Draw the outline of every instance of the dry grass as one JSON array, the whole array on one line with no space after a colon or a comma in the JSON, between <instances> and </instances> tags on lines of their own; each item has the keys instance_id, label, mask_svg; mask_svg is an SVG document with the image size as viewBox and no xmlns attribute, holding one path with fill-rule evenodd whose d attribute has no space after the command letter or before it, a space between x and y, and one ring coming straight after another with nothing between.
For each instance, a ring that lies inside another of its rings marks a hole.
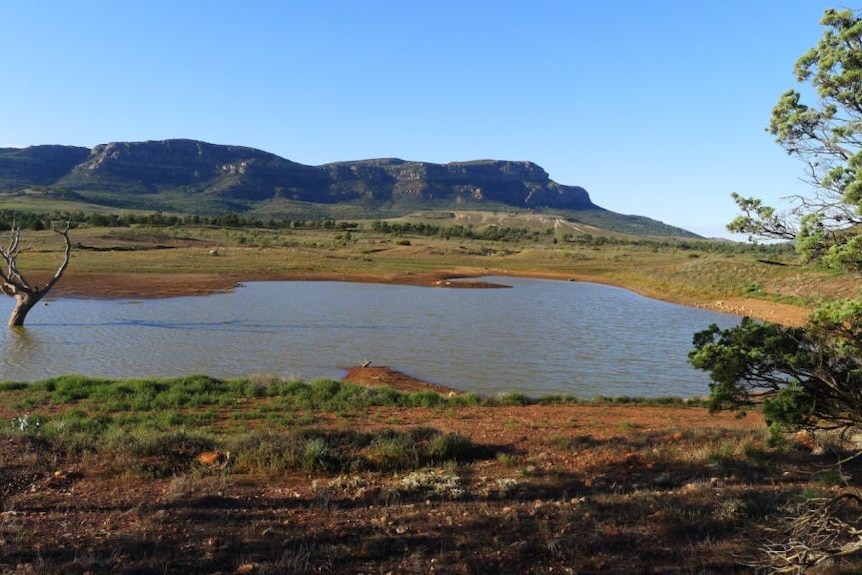
<instances>
[{"instance_id":1,"label":"dry grass","mask_svg":"<svg viewBox=\"0 0 862 575\"><path fill-rule=\"evenodd\" d=\"M770 447L761 417L709 416L701 407L573 403L512 405L442 402L437 407L396 407L410 402L340 405L336 417L331 408L345 392L336 385L297 386L258 376L244 385L208 383L202 379L178 381L179 390L159 384L150 402L123 405L114 399L130 395L129 385L55 385L52 390L11 389L0 392L0 475L0 538L3 542L0 572L31 569L44 573L192 573L233 572L247 564L258 573L306 572L311 573L745 573L779 514L800 497L827 497L840 489L822 478L831 456ZM196 454L214 449L232 453L226 467L199 464ZM279 393L300 393L301 402L279 399ZM845 475L857 477L859 469L844 468ZM171 402L193 406L174 411ZM23 430L20 417L30 415Z\"/></svg>"},{"instance_id":2,"label":"dry grass","mask_svg":"<svg viewBox=\"0 0 862 575\"><path fill-rule=\"evenodd\" d=\"M80 245L73 253L72 267L57 293L103 293L111 289L97 281L100 274L111 279L103 284L122 284L114 274L121 269L145 292L150 278L161 277L152 290L158 296L159 287L175 276L180 284L191 274L200 277L218 277L216 288L228 288L237 281L257 279L333 279L430 284L445 276L520 275L594 281L626 287L652 297L688 304L714 306L720 300L775 302L810 307L825 297L856 295L857 287L853 277L822 272L799 264L791 256L765 256L752 253L723 253L632 245L587 246L560 241L559 231L510 242L431 236L394 236L372 231L366 221L364 229L351 231L349 236L342 230L280 230L212 228L208 227L81 229L73 231L73 241ZM20 258L22 268L45 273L55 268L60 245L50 232L31 232L26 235L34 249ZM758 307L752 307L752 314L758 316ZM209 252L217 247L217 258Z\"/></svg>"}]
</instances>

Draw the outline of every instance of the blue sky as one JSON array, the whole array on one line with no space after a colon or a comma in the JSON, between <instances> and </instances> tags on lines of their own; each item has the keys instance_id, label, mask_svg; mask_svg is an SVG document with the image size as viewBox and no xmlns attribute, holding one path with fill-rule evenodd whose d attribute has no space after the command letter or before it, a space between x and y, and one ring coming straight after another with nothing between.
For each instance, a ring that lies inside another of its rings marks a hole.
<instances>
[{"instance_id":1,"label":"blue sky","mask_svg":"<svg viewBox=\"0 0 862 575\"><path fill-rule=\"evenodd\" d=\"M90 146L106 142L186 138L256 147L305 164L382 157L441 162L488 158L535 161L557 182L586 187L595 203L614 211L647 216L702 233L717 234L736 213L730 192L772 201L807 190L798 180L803 166L787 156L764 130L779 94L796 85L791 66L823 34L819 20L825 8L844 6L813 0L614 0L296 0L96 2L58 1L0 2L0 146L59 144Z\"/></svg>"}]
</instances>

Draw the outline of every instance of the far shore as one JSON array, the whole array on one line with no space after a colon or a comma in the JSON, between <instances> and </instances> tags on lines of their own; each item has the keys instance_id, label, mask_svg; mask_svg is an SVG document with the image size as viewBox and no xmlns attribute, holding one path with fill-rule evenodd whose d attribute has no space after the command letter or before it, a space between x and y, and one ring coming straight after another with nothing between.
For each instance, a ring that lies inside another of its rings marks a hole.
<instances>
[{"instance_id":1,"label":"far shore","mask_svg":"<svg viewBox=\"0 0 862 575\"><path fill-rule=\"evenodd\" d=\"M657 291L608 281L606 278L579 274L568 274L538 271L518 272L459 269L455 271L438 271L433 273L384 275L327 272L214 274L165 273L97 273L68 271L51 295L65 297L143 299L203 295L230 292L246 282L257 281L335 281L405 285L445 288L480 289L508 287L504 285L470 279L489 275L597 283L627 289L654 299L731 314L748 316L758 319L791 326L800 326L806 323L810 310L802 307L752 298L733 297L721 300L700 301L678 297Z\"/></svg>"}]
</instances>

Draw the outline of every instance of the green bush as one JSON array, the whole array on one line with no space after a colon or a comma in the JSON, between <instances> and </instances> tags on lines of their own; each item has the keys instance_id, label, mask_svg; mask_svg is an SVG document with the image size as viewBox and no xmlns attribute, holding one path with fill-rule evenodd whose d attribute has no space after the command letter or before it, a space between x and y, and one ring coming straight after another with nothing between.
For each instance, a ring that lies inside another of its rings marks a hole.
<instances>
[{"instance_id":1,"label":"green bush","mask_svg":"<svg viewBox=\"0 0 862 575\"><path fill-rule=\"evenodd\" d=\"M448 462L464 462L477 458L481 453L469 439L457 434L441 434L437 429L422 427L406 431L387 429L369 433L363 433L346 430L323 430L317 429L286 431L281 433L270 431L258 431L248 435L231 439L224 447L233 453L238 467L250 471L319 471L333 473L364 471L393 471L411 469Z\"/></svg>"},{"instance_id":2,"label":"green bush","mask_svg":"<svg viewBox=\"0 0 862 575\"><path fill-rule=\"evenodd\" d=\"M392 435L375 438L371 443L362 453L365 465L374 470L389 471L412 468L418 465L419 461L416 445L403 435Z\"/></svg>"},{"instance_id":3,"label":"green bush","mask_svg":"<svg viewBox=\"0 0 862 575\"><path fill-rule=\"evenodd\" d=\"M859 367L862 356L862 300L844 300L827 303L816 310L808 328L781 326L743 318L739 326L722 330L714 324L694 336L694 348L689 354L690 361L696 367L710 372L711 394L709 405L711 409L742 409L755 406L761 407L768 421L792 427L810 428L827 427L862 427L862 399L858 392L862 385L862 371Z\"/></svg>"},{"instance_id":4,"label":"green bush","mask_svg":"<svg viewBox=\"0 0 862 575\"><path fill-rule=\"evenodd\" d=\"M128 430L114 426L102 439L98 446L102 451L114 453L119 464L124 468L142 475L156 477L166 477L185 471L195 463L196 456L202 452L214 449L215 441L210 435L192 432L184 429L161 431L138 428Z\"/></svg>"},{"instance_id":5,"label":"green bush","mask_svg":"<svg viewBox=\"0 0 862 575\"><path fill-rule=\"evenodd\" d=\"M425 457L428 463L443 463L451 461L458 462L468 461L472 457L475 447L469 439L456 433L449 433L445 434L438 434L431 439L425 451Z\"/></svg>"},{"instance_id":6,"label":"green bush","mask_svg":"<svg viewBox=\"0 0 862 575\"><path fill-rule=\"evenodd\" d=\"M523 406L532 404L534 400L523 393L512 392L504 395L499 399L499 404L506 406Z\"/></svg>"}]
</instances>

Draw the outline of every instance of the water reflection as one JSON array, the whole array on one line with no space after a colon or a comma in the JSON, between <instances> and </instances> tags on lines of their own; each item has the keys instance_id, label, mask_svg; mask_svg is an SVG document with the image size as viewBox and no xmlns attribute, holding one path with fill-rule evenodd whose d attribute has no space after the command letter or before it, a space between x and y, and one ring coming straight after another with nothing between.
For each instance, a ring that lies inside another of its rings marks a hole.
<instances>
[{"instance_id":1,"label":"water reflection","mask_svg":"<svg viewBox=\"0 0 862 575\"><path fill-rule=\"evenodd\" d=\"M5 361L11 365L25 365L27 361L39 349L38 335L35 331L20 326L8 328L7 340L4 342L3 355L6 356Z\"/></svg>"},{"instance_id":2,"label":"water reflection","mask_svg":"<svg viewBox=\"0 0 862 575\"><path fill-rule=\"evenodd\" d=\"M458 290L330 282L253 282L233 293L162 300L94 300L62 299L33 311L28 329L1 332L3 379L32 380L73 372L110 377L155 376L201 373L231 377L263 372L307 378L339 376L341 368L369 359L436 382L482 393L517 391L533 394L565 392L581 395L701 395L707 393L707 377L688 366L686 358L693 333L714 322L725 328L738 322L736 317L649 300L626 290L592 284L506 278L488 278L515 287L510 290Z\"/></svg>"}]
</instances>

